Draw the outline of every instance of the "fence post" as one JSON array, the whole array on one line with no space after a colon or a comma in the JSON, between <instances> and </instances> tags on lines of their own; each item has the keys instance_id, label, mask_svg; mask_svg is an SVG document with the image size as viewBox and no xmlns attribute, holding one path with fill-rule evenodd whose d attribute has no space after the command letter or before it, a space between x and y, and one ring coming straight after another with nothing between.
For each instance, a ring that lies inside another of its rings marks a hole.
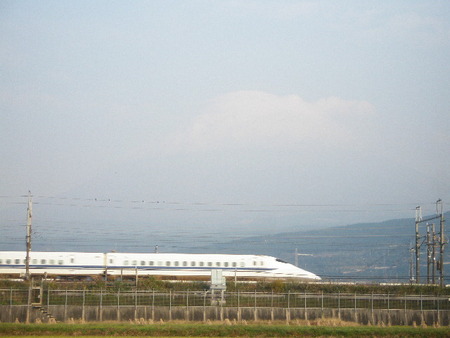
<instances>
[{"instance_id":1,"label":"fence post","mask_svg":"<svg viewBox=\"0 0 450 338\"><path fill-rule=\"evenodd\" d=\"M13 292L11 287L10 290L10 295L9 306L10 304L9 309L9 321L12 322L13 322L12 316L12 312L13 298Z\"/></svg>"},{"instance_id":2,"label":"fence post","mask_svg":"<svg viewBox=\"0 0 450 338\"><path fill-rule=\"evenodd\" d=\"M406 294L405 292L404 297L404 311L405 321L405 325L408 325L407 314L407 307L406 300L407 302Z\"/></svg>"},{"instance_id":3,"label":"fence post","mask_svg":"<svg viewBox=\"0 0 450 338\"><path fill-rule=\"evenodd\" d=\"M134 316L135 322L137 319L137 312L138 298L137 287L135 290L135 297ZM136 276L136 280L137 282L137 278ZM137 276L137 273L136 274Z\"/></svg>"},{"instance_id":4,"label":"fence post","mask_svg":"<svg viewBox=\"0 0 450 338\"><path fill-rule=\"evenodd\" d=\"M374 294L372 290L371 297L371 319L372 325L375 325L374 320Z\"/></svg>"},{"instance_id":5,"label":"fence post","mask_svg":"<svg viewBox=\"0 0 450 338\"><path fill-rule=\"evenodd\" d=\"M206 322L206 301L207 291L205 291L204 294L203 309L203 321Z\"/></svg>"},{"instance_id":6,"label":"fence post","mask_svg":"<svg viewBox=\"0 0 450 338\"><path fill-rule=\"evenodd\" d=\"M274 319L274 304L273 306L274 300L274 295L273 290L272 288L271 303L271 318L272 322Z\"/></svg>"},{"instance_id":7,"label":"fence post","mask_svg":"<svg viewBox=\"0 0 450 338\"><path fill-rule=\"evenodd\" d=\"M155 319L154 317L155 313L155 291L156 290L152 289L152 321L156 320Z\"/></svg>"},{"instance_id":8,"label":"fence post","mask_svg":"<svg viewBox=\"0 0 450 338\"><path fill-rule=\"evenodd\" d=\"M286 315L286 321L289 322L290 320L290 290L288 290L287 304Z\"/></svg>"},{"instance_id":9,"label":"fence post","mask_svg":"<svg viewBox=\"0 0 450 338\"><path fill-rule=\"evenodd\" d=\"M189 321L189 290L187 290L186 297L186 320Z\"/></svg>"},{"instance_id":10,"label":"fence post","mask_svg":"<svg viewBox=\"0 0 450 338\"><path fill-rule=\"evenodd\" d=\"M422 291L420 294L420 308L422 315L423 313L423 306Z\"/></svg>"},{"instance_id":11,"label":"fence post","mask_svg":"<svg viewBox=\"0 0 450 338\"><path fill-rule=\"evenodd\" d=\"M237 315L238 317L238 321L241 321L242 320L241 316L240 301L240 292L238 289L237 294L237 303L238 311Z\"/></svg>"},{"instance_id":12,"label":"fence post","mask_svg":"<svg viewBox=\"0 0 450 338\"><path fill-rule=\"evenodd\" d=\"M256 290L255 288L254 295L254 320L257 321L257 299Z\"/></svg>"},{"instance_id":13,"label":"fence post","mask_svg":"<svg viewBox=\"0 0 450 338\"><path fill-rule=\"evenodd\" d=\"M323 289L321 292L321 315L323 319L324 316L324 298Z\"/></svg>"},{"instance_id":14,"label":"fence post","mask_svg":"<svg viewBox=\"0 0 450 338\"><path fill-rule=\"evenodd\" d=\"M306 290L305 288L304 295L304 319L307 320L308 320L307 307L307 303Z\"/></svg>"},{"instance_id":15,"label":"fence post","mask_svg":"<svg viewBox=\"0 0 450 338\"><path fill-rule=\"evenodd\" d=\"M103 292L101 288L100 291L100 295L99 310L99 320L102 321L102 310L103 296Z\"/></svg>"},{"instance_id":16,"label":"fence post","mask_svg":"<svg viewBox=\"0 0 450 338\"><path fill-rule=\"evenodd\" d=\"M441 324L440 319L440 309L439 302L440 304L440 299L438 296L437 301L437 324L441 325L439 324Z\"/></svg>"},{"instance_id":17,"label":"fence post","mask_svg":"<svg viewBox=\"0 0 450 338\"><path fill-rule=\"evenodd\" d=\"M85 296L86 290L84 287L83 292L82 308L82 322L86 321L85 320Z\"/></svg>"},{"instance_id":18,"label":"fence post","mask_svg":"<svg viewBox=\"0 0 450 338\"><path fill-rule=\"evenodd\" d=\"M117 321L120 321L120 287L117 292Z\"/></svg>"},{"instance_id":19,"label":"fence post","mask_svg":"<svg viewBox=\"0 0 450 338\"><path fill-rule=\"evenodd\" d=\"M169 320L172 320L172 294L170 289L169 292Z\"/></svg>"},{"instance_id":20,"label":"fence post","mask_svg":"<svg viewBox=\"0 0 450 338\"><path fill-rule=\"evenodd\" d=\"M341 314L340 301L340 291L338 291L338 316L339 320L341 318Z\"/></svg>"},{"instance_id":21,"label":"fence post","mask_svg":"<svg viewBox=\"0 0 450 338\"><path fill-rule=\"evenodd\" d=\"M64 320L66 323L67 319L67 311L68 295L68 291L66 287L65 294L65 298L64 313Z\"/></svg>"}]
</instances>

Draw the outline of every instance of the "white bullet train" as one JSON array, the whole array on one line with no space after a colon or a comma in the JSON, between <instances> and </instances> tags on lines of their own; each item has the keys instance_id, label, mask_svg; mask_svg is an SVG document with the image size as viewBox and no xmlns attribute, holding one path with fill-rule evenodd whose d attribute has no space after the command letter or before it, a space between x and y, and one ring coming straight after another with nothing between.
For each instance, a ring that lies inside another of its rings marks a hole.
<instances>
[{"instance_id":1,"label":"white bullet train","mask_svg":"<svg viewBox=\"0 0 450 338\"><path fill-rule=\"evenodd\" d=\"M31 275L68 276L119 275L140 276L148 275L157 276L190 277L210 277L212 270L222 270L223 277L238 277L260 279L294 279L304 281L317 281L322 279L314 274L272 256L258 255L216 254L191 254L169 253L118 253L114 252L106 253L60 252L41 252L31 251L30 256L29 266ZM26 251L0 251L0 274L7 275L23 275L25 271L25 263Z\"/></svg>"}]
</instances>

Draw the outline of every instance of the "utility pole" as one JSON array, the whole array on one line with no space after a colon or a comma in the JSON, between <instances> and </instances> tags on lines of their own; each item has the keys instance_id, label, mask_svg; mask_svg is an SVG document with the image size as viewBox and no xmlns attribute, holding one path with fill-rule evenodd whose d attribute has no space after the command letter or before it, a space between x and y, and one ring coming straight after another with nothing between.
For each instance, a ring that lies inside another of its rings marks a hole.
<instances>
[{"instance_id":1,"label":"utility pole","mask_svg":"<svg viewBox=\"0 0 450 338\"><path fill-rule=\"evenodd\" d=\"M416 262L415 266L416 270L416 283L420 283L420 248L422 243L420 243L421 237L419 231L419 224L421 223L430 221L436 219L440 219L440 233L439 238L440 256L437 262L437 269L440 273L439 280L440 278L440 286L443 287L444 285L444 248L447 243L445 239L445 222L443 210L443 204L441 199L436 201L436 215L428 217L425 219L422 218L421 206L416 207L415 234L415 254ZM437 240L435 240L435 235L434 224L433 226L433 230L431 230L434 234L432 240L428 234L425 240L427 243L429 250L431 245L437 245ZM427 260L428 266L428 283L429 281L429 272L430 274L429 265L429 260ZM430 232L429 228L427 223L427 231ZM435 261L435 256L432 260ZM432 244L429 242L432 241ZM431 254L434 256L434 253Z\"/></svg>"},{"instance_id":2,"label":"utility pole","mask_svg":"<svg viewBox=\"0 0 450 338\"><path fill-rule=\"evenodd\" d=\"M427 232L426 240L427 248L427 284L431 284L430 283L434 284L435 282L435 225L434 223L430 224L428 223L426 224Z\"/></svg>"},{"instance_id":3,"label":"utility pole","mask_svg":"<svg viewBox=\"0 0 450 338\"><path fill-rule=\"evenodd\" d=\"M414 248L411 247L410 251L409 264L410 278L410 282L411 284L415 282L414 270L413 266L414 254L415 251Z\"/></svg>"},{"instance_id":4,"label":"utility pole","mask_svg":"<svg viewBox=\"0 0 450 338\"><path fill-rule=\"evenodd\" d=\"M26 239L26 253L25 268L26 266L25 280L29 280L30 278L30 255L31 247L32 219L32 196L30 190L28 193L28 199L27 218Z\"/></svg>"},{"instance_id":5,"label":"utility pole","mask_svg":"<svg viewBox=\"0 0 450 338\"><path fill-rule=\"evenodd\" d=\"M294 256L295 254L295 266L298 267L298 256L313 256L313 254L298 253L298 249L296 247L295 251Z\"/></svg>"},{"instance_id":6,"label":"utility pole","mask_svg":"<svg viewBox=\"0 0 450 338\"><path fill-rule=\"evenodd\" d=\"M441 199L439 199L436 203L436 207L438 214L440 210L440 257L439 261L440 281L440 286L444 288L444 247L446 243L445 239L445 235L444 228L445 222L443 210L443 203Z\"/></svg>"},{"instance_id":7,"label":"utility pole","mask_svg":"<svg viewBox=\"0 0 450 338\"><path fill-rule=\"evenodd\" d=\"M420 243L419 224L420 224L422 220L422 216L421 207L419 206L417 207L416 207L415 228L415 251L416 271L416 276L415 281L416 283L420 283Z\"/></svg>"},{"instance_id":8,"label":"utility pole","mask_svg":"<svg viewBox=\"0 0 450 338\"><path fill-rule=\"evenodd\" d=\"M437 241L435 229L435 225L433 224L432 230L433 234L432 243L433 241L432 252L432 284L436 284L436 247Z\"/></svg>"}]
</instances>

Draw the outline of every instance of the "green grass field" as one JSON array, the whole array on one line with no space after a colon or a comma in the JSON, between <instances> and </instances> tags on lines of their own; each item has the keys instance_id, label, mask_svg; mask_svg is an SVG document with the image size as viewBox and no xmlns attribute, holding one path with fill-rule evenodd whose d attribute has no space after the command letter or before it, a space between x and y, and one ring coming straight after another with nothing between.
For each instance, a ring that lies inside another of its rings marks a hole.
<instances>
[{"instance_id":1,"label":"green grass field","mask_svg":"<svg viewBox=\"0 0 450 338\"><path fill-rule=\"evenodd\" d=\"M253 324L195 323L160 323L144 325L117 323L59 324L25 324L3 323L0 326L0 336L7 337L27 336L56 337L66 336L89 337L120 336L124 337L129 336L188 337L305 337L360 337L364 336L379 337L450 337L450 328L399 327L353 326L319 326L274 324L264 323Z\"/></svg>"}]
</instances>

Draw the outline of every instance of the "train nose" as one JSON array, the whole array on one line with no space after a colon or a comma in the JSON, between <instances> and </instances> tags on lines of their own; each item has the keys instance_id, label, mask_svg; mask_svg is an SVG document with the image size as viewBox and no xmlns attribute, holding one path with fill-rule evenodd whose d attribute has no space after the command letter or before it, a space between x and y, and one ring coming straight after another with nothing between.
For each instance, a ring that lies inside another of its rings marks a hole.
<instances>
[{"instance_id":1,"label":"train nose","mask_svg":"<svg viewBox=\"0 0 450 338\"><path fill-rule=\"evenodd\" d=\"M297 267L294 267L295 270L294 274L295 272L296 277L304 279L312 280L317 281L321 280L321 278L313 273L310 272Z\"/></svg>"}]
</instances>

